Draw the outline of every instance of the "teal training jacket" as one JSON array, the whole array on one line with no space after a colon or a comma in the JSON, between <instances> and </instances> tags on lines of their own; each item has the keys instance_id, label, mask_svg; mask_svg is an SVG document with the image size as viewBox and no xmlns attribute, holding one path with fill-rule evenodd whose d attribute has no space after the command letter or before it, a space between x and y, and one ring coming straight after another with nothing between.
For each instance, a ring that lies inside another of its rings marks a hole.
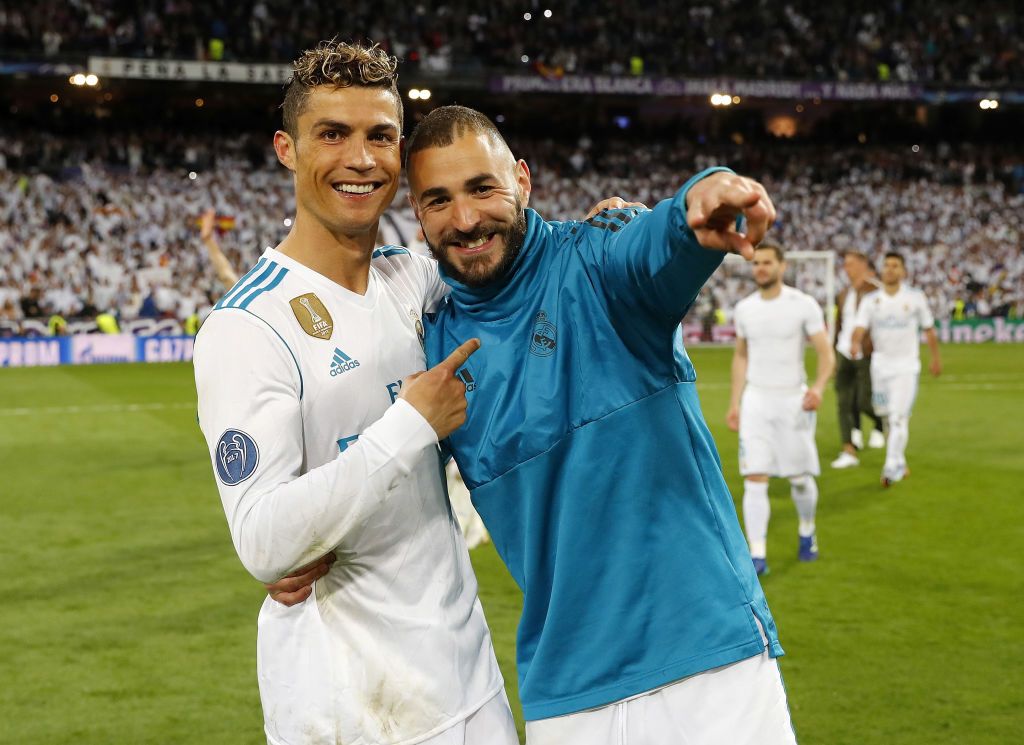
<instances>
[{"instance_id":1,"label":"teal training jacket","mask_svg":"<svg viewBox=\"0 0 1024 745\"><path fill-rule=\"evenodd\" d=\"M676 195L650 210L609 210L585 222L547 222L528 209L526 241L509 275L486 288L468 288L446 277L453 293L427 325L427 364L435 365L466 339L479 336L483 345L457 373L467 383L468 421L449 438L454 455L498 552L525 595L517 642L519 693L528 721L599 707L659 687L695 673L758 655L764 650L763 628L771 656L783 655L775 625L755 574L713 441L700 410L693 367L676 332L681 319L723 256L700 247L684 219L686 190L711 170L692 178Z\"/></svg>"}]
</instances>

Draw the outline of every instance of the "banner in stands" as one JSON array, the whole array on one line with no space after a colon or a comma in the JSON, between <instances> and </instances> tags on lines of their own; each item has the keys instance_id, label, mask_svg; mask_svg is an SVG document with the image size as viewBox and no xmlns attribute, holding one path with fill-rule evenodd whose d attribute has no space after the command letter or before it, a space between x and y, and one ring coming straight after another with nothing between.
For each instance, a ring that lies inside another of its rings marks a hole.
<instances>
[{"instance_id":1,"label":"banner in stands","mask_svg":"<svg viewBox=\"0 0 1024 745\"><path fill-rule=\"evenodd\" d=\"M140 362L174 362L191 361L194 347L194 336L168 336L142 337L125 334L117 335L83 334L74 336L0 338L0 367L32 367L74 364L94 364Z\"/></svg>"},{"instance_id":2,"label":"banner in stands","mask_svg":"<svg viewBox=\"0 0 1024 745\"><path fill-rule=\"evenodd\" d=\"M871 100L919 100L925 97L926 90L918 84L895 83L864 83L736 79L726 78L696 78L692 79L638 76L578 75L556 77L513 75L492 77L490 85L491 91L497 93L564 93L662 96L709 96L715 93L725 92L731 95L775 99Z\"/></svg>"},{"instance_id":3,"label":"banner in stands","mask_svg":"<svg viewBox=\"0 0 1024 745\"><path fill-rule=\"evenodd\" d=\"M99 57L88 58L88 71L101 77L155 80L208 81L230 83L286 84L291 77L292 67L288 64L247 64L243 63Z\"/></svg>"}]
</instances>

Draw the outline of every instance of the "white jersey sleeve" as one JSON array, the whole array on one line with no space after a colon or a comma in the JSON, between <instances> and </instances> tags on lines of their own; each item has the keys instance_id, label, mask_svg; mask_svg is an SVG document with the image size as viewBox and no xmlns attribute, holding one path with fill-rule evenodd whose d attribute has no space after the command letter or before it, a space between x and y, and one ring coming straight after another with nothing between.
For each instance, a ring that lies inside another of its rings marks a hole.
<instances>
[{"instance_id":1,"label":"white jersey sleeve","mask_svg":"<svg viewBox=\"0 0 1024 745\"><path fill-rule=\"evenodd\" d=\"M261 582L273 582L345 542L387 498L389 492L411 470L425 448L437 446L436 432L412 406L400 399L328 463L303 473L302 376L288 346L269 324L245 310L227 309L212 314L197 337L194 356L200 426L209 446L220 493L235 548L246 569Z\"/></svg>"},{"instance_id":2,"label":"white jersey sleeve","mask_svg":"<svg viewBox=\"0 0 1024 745\"><path fill-rule=\"evenodd\" d=\"M745 309L749 306L745 302L745 298L738 302L734 310L734 329L737 338L747 339L748 334L746 324L746 314Z\"/></svg>"},{"instance_id":3,"label":"white jersey sleeve","mask_svg":"<svg viewBox=\"0 0 1024 745\"><path fill-rule=\"evenodd\" d=\"M803 308L804 312L803 325L804 335L809 338L818 333L825 330L823 311L815 299L811 295L803 295Z\"/></svg>"},{"instance_id":4,"label":"white jersey sleeve","mask_svg":"<svg viewBox=\"0 0 1024 745\"><path fill-rule=\"evenodd\" d=\"M916 292L918 304L917 310L917 318L920 330L925 331L935 328L935 320L929 306L927 298L923 291Z\"/></svg>"},{"instance_id":5,"label":"white jersey sleeve","mask_svg":"<svg viewBox=\"0 0 1024 745\"><path fill-rule=\"evenodd\" d=\"M865 296L861 301L857 309L855 319L855 327L871 330L872 314L872 310L876 304L872 301L876 296L877 290Z\"/></svg>"}]
</instances>

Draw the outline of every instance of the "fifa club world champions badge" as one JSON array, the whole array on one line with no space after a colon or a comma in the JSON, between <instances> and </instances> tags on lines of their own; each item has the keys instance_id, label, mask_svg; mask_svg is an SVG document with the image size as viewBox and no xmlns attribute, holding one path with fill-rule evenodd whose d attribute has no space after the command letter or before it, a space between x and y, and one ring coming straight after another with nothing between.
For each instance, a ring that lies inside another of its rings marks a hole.
<instances>
[{"instance_id":1,"label":"fifa club world champions badge","mask_svg":"<svg viewBox=\"0 0 1024 745\"><path fill-rule=\"evenodd\" d=\"M297 320L305 333L312 337L326 340L331 338L333 330L333 320L326 308L317 296L311 292L291 299L290 305Z\"/></svg>"}]
</instances>

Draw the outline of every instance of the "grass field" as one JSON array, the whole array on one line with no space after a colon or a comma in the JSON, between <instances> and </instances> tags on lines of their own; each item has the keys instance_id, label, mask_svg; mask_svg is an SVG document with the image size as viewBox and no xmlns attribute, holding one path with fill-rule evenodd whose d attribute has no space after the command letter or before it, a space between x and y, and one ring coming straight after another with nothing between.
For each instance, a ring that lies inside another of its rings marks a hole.
<instances>
[{"instance_id":1,"label":"grass field","mask_svg":"<svg viewBox=\"0 0 1024 745\"><path fill-rule=\"evenodd\" d=\"M0 568L5 585L0 610L0 742L20 745L214 743L238 745L264 743L255 673L255 633L262 588L245 574L233 552L195 416L192 372L187 364L0 370ZM886 492L878 487L881 451L866 452L861 468L836 473L826 466L836 451L834 400L830 392L819 420L818 441L823 462L819 530L822 559L812 566L796 563L796 520L785 482L772 482L771 572L763 582L788 654L782 664L798 734L803 745L998 744L1024 742L1024 381L1024 346L944 347L946 374L938 382L924 377L911 429L909 456L914 476ZM513 647L519 595L490 546L473 552L483 599L511 696L515 702ZM740 495L735 436L724 428L730 350L696 349L691 353L700 374L703 403L735 495Z\"/></svg>"}]
</instances>

